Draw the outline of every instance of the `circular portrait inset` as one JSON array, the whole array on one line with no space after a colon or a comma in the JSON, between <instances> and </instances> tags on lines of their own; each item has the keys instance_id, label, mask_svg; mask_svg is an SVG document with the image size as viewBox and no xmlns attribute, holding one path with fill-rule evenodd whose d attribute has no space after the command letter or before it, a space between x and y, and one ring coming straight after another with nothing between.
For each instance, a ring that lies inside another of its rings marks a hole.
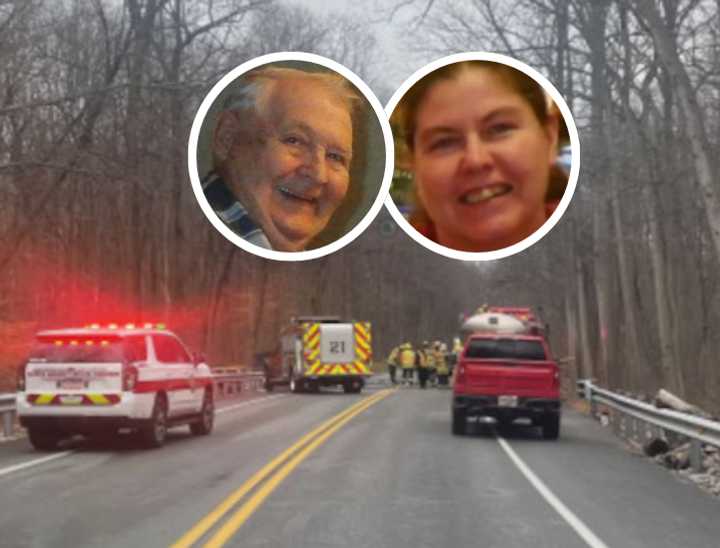
<instances>
[{"instance_id":1,"label":"circular portrait inset","mask_svg":"<svg viewBox=\"0 0 720 548\"><path fill-rule=\"evenodd\" d=\"M523 63L501 55L476 53L451 56L425 67L408 80L393 97L387 107L395 140L395 174L387 207L400 225L419 243L448 257L470 260L491 260L511 255L525 249L543 237L562 216L574 192L579 166L579 145L576 127L566 104L558 92L545 78Z\"/></svg>"},{"instance_id":2,"label":"circular portrait inset","mask_svg":"<svg viewBox=\"0 0 720 548\"><path fill-rule=\"evenodd\" d=\"M360 234L378 213L387 194L391 178L393 146L389 124L378 100L361 80L345 67L319 56L301 53L265 55L234 69L211 90L199 109L191 132L188 157L193 190L206 216L220 232L238 246L257 255L278 260L302 260L320 257L341 248Z\"/></svg>"}]
</instances>

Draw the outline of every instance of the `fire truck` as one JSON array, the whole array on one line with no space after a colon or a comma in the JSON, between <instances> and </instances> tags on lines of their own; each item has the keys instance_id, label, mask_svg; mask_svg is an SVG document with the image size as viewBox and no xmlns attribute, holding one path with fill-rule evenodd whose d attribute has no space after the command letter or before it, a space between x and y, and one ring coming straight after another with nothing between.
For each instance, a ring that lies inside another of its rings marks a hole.
<instances>
[{"instance_id":1,"label":"fire truck","mask_svg":"<svg viewBox=\"0 0 720 548\"><path fill-rule=\"evenodd\" d=\"M288 385L293 393L314 392L325 386L341 386L346 393L359 393L364 386L366 378L372 375L372 360L371 327L369 322L357 321L344 321L338 316L302 316L291 318L289 325L281 332L280 351L265 361L266 389L271 392L277 385Z\"/></svg>"}]
</instances>

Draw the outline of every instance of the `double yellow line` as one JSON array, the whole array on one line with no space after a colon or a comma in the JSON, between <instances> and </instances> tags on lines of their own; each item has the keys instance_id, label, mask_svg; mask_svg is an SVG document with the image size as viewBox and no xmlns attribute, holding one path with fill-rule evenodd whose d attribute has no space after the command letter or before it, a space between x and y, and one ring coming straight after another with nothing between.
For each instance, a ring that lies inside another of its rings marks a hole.
<instances>
[{"instance_id":1,"label":"double yellow line","mask_svg":"<svg viewBox=\"0 0 720 548\"><path fill-rule=\"evenodd\" d=\"M171 548L189 548L208 532L211 528L235 507L247 494L272 474L232 515L203 546L207 548L216 548L224 545L283 480L307 457L350 420L389 395L394 390L383 390L360 401L322 424L301 438L262 468L173 544Z\"/></svg>"}]
</instances>

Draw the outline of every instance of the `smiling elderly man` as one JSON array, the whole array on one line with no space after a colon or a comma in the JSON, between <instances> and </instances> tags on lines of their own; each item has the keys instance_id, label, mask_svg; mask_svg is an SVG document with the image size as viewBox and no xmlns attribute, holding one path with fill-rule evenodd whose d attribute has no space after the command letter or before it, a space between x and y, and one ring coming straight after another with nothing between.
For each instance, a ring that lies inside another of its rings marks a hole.
<instances>
[{"instance_id":1,"label":"smiling elderly man","mask_svg":"<svg viewBox=\"0 0 720 548\"><path fill-rule=\"evenodd\" d=\"M307 72L295 69L264 67L244 74L225 102L225 106L218 116L212 139L214 170L203 180L203 188L210 204L218 215L229 227L246 240L261 247L290 252L304 250L312 239L324 229L346 195L349 185L353 138L352 111L358 97L346 80L337 74L325 72Z\"/></svg>"}]
</instances>

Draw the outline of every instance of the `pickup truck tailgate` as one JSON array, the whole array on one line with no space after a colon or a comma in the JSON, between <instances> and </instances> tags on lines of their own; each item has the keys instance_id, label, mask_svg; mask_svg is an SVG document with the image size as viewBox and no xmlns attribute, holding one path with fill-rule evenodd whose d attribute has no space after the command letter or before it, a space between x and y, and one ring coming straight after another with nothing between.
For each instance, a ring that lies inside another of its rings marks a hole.
<instances>
[{"instance_id":1,"label":"pickup truck tailgate","mask_svg":"<svg viewBox=\"0 0 720 548\"><path fill-rule=\"evenodd\" d=\"M549 361L524 362L508 361L474 361L468 360L463 363L467 387L471 392L489 395L510 395L544 397L558 397L557 368L556 363Z\"/></svg>"}]
</instances>

